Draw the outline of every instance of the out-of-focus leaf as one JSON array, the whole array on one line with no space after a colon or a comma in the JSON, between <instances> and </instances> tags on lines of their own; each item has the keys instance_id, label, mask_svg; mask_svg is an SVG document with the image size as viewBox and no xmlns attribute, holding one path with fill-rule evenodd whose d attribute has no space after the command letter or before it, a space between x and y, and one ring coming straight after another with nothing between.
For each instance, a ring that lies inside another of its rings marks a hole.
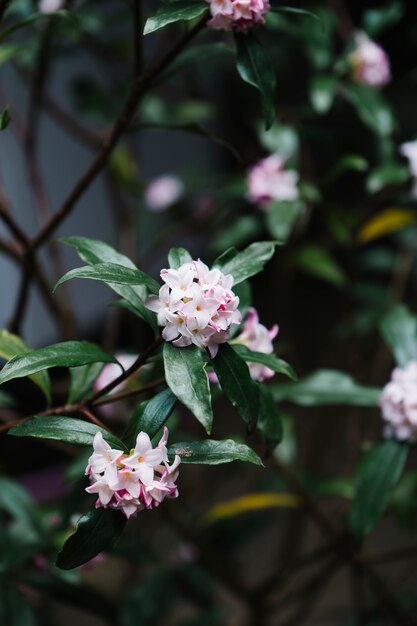
<instances>
[{"instance_id":1,"label":"out-of-focus leaf","mask_svg":"<svg viewBox=\"0 0 417 626\"><path fill-rule=\"evenodd\" d=\"M236 353L230 345L226 344L221 344L216 356L211 362L216 373L223 391L242 419L248 424L248 428L252 429L256 427L259 411L259 390L257 385L251 378L248 367L244 360Z\"/></svg>"},{"instance_id":2,"label":"out-of-focus leaf","mask_svg":"<svg viewBox=\"0 0 417 626\"><path fill-rule=\"evenodd\" d=\"M11 359L15 356L20 356L31 352L31 348L18 336L10 333L6 330L0 330L0 357L7 359ZM51 397L51 386L48 373L46 371L42 371L30 376L30 380L34 383L41 389L49 404Z\"/></svg>"},{"instance_id":3,"label":"out-of-focus leaf","mask_svg":"<svg viewBox=\"0 0 417 626\"><path fill-rule=\"evenodd\" d=\"M367 85L350 83L345 90L345 96L355 109L357 114L364 124L375 134L384 137L391 135L395 128L395 119L391 109L386 100L378 90Z\"/></svg>"},{"instance_id":4,"label":"out-of-focus leaf","mask_svg":"<svg viewBox=\"0 0 417 626\"><path fill-rule=\"evenodd\" d=\"M177 348L169 343L165 343L163 349L163 354L166 380L168 385L173 393L196 417L203 426L208 434L210 433L213 420L213 414L211 404L211 393L207 374L205 370L206 364L203 359L201 351L195 346L191 346L183 348Z\"/></svg>"},{"instance_id":5,"label":"out-of-focus leaf","mask_svg":"<svg viewBox=\"0 0 417 626\"><path fill-rule=\"evenodd\" d=\"M26 491L18 483L0 475L0 509L7 512L13 517L20 522L24 523L26 533L36 536L40 535L42 531L41 521L34 503Z\"/></svg>"},{"instance_id":6,"label":"out-of-focus leaf","mask_svg":"<svg viewBox=\"0 0 417 626\"><path fill-rule=\"evenodd\" d=\"M103 369L103 363L93 363L73 368L70 368L70 386L68 400L70 404L75 403L89 395L92 391L94 383Z\"/></svg>"},{"instance_id":7,"label":"out-of-focus leaf","mask_svg":"<svg viewBox=\"0 0 417 626\"><path fill-rule=\"evenodd\" d=\"M273 508L297 508L302 504L300 498L294 494L285 492L279 493L270 493L266 492L262 493L249 494L224 502L215 505L205 514L204 521L209 524L245 513Z\"/></svg>"},{"instance_id":8,"label":"out-of-focus leaf","mask_svg":"<svg viewBox=\"0 0 417 626\"><path fill-rule=\"evenodd\" d=\"M241 252L238 252L232 248L228 250L214 261L213 265L219 268L225 274L232 274L234 279L234 285L235 285L263 270L264 265L270 260L274 253L276 242L266 241L251 244Z\"/></svg>"},{"instance_id":9,"label":"out-of-focus leaf","mask_svg":"<svg viewBox=\"0 0 417 626\"><path fill-rule=\"evenodd\" d=\"M157 78L156 83L161 82L169 78L173 75L187 68L195 63L203 62L205 69L210 61L218 59L232 59L234 56L234 51L232 47L223 42L212 42L194 45L187 48L174 59L168 66Z\"/></svg>"},{"instance_id":10,"label":"out-of-focus leaf","mask_svg":"<svg viewBox=\"0 0 417 626\"><path fill-rule=\"evenodd\" d=\"M14 399L7 393L3 391L0 391L0 407L6 407L4 408L10 407L14 407L15 403Z\"/></svg>"},{"instance_id":11,"label":"out-of-focus leaf","mask_svg":"<svg viewBox=\"0 0 417 626\"><path fill-rule=\"evenodd\" d=\"M349 526L355 536L360 539L371 531L382 516L390 499L392 493L402 474L406 461L409 449L407 444L392 440L375 445L371 450L360 465L356 478L356 490L349 513Z\"/></svg>"},{"instance_id":12,"label":"out-of-focus leaf","mask_svg":"<svg viewBox=\"0 0 417 626\"><path fill-rule=\"evenodd\" d=\"M264 435L266 443L266 450L265 455L267 456L272 453L283 437L283 431L282 414L275 401L273 396L268 387L261 384L259 387L260 396L259 413L259 417L257 427Z\"/></svg>"},{"instance_id":13,"label":"out-of-focus leaf","mask_svg":"<svg viewBox=\"0 0 417 626\"><path fill-rule=\"evenodd\" d=\"M210 246L210 249L215 255L231 247L244 245L249 241L258 236L262 235L263 229L262 223L258 216L252 215L244 215L233 220L231 224L224 227L220 231L215 233L215 237Z\"/></svg>"},{"instance_id":14,"label":"out-of-focus leaf","mask_svg":"<svg viewBox=\"0 0 417 626\"><path fill-rule=\"evenodd\" d=\"M28 352L24 354L15 356L6 363L0 373L0 384L16 378L28 376L53 367L75 367L97 362L106 363L119 363L115 358L94 344L83 341L67 341Z\"/></svg>"},{"instance_id":15,"label":"out-of-focus leaf","mask_svg":"<svg viewBox=\"0 0 417 626\"><path fill-rule=\"evenodd\" d=\"M250 362L264 365L275 372L285 375L293 380L297 380L297 375L291 366L285 361L277 357L273 354L267 354L251 350L245 345L237 343L231 343L232 346L235 352L248 363Z\"/></svg>"},{"instance_id":16,"label":"out-of-focus leaf","mask_svg":"<svg viewBox=\"0 0 417 626\"><path fill-rule=\"evenodd\" d=\"M152 439L164 425L170 416L174 408L177 399L170 389L165 389L150 400L140 405L133 414L124 437L128 445L134 445L137 435L142 431L146 432L149 436Z\"/></svg>"},{"instance_id":17,"label":"out-of-focus leaf","mask_svg":"<svg viewBox=\"0 0 417 626\"><path fill-rule=\"evenodd\" d=\"M373 169L369 175L366 182L367 189L369 193L374 194L379 192L387 186L392 185L400 185L408 180L410 176L409 168L399 163L391 162L393 163L385 163Z\"/></svg>"},{"instance_id":18,"label":"out-of-focus leaf","mask_svg":"<svg viewBox=\"0 0 417 626\"><path fill-rule=\"evenodd\" d=\"M248 445L236 443L232 439L219 441L207 440L192 442L176 443L169 447L168 452L170 456L179 455L182 463L195 464L205 464L214 465L232 462L238 460L251 463L258 465L263 465L261 460L257 454Z\"/></svg>"},{"instance_id":19,"label":"out-of-focus leaf","mask_svg":"<svg viewBox=\"0 0 417 626\"><path fill-rule=\"evenodd\" d=\"M262 145L271 153L275 152L283 155L288 159L297 155L299 147L299 141L297 132L293 126L281 124L276 120L271 127L267 131L263 125L258 128L259 139Z\"/></svg>"},{"instance_id":20,"label":"out-of-focus leaf","mask_svg":"<svg viewBox=\"0 0 417 626\"><path fill-rule=\"evenodd\" d=\"M373 38L376 37L386 30L390 28L400 21L404 14L405 10L405 3L398 0L392 0L382 6L365 11L363 19L363 27L369 36Z\"/></svg>"},{"instance_id":21,"label":"out-of-focus leaf","mask_svg":"<svg viewBox=\"0 0 417 626\"><path fill-rule=\"evenodd\" d=\"M283 201L279 202L273 201L268 207L266 215L266 223L271 236L280 243L285 243L290 235L294 225L299 216L301 215L304 209L303 203L296 201Z\"/></svg>"},{"instance_id":22,"label":"out-of-focus leaf","mask_svg":"<svg viewBox=\"0 0 417 626\"><path fill-rule=\"evenodd\" d=\"M343 174L347 171L351 171L364 172L369 168L369 164L367 160L360 155L356 154L346 154L336 162L334 166L330 168L325 178L326 185L332 183L339 178L339 176Z\"/></svg>"},{"instance_id":23,"label":"out-of-focus leaf","mask_svg":"<svg viewBox=\"0 0 417 626\"><path fill-rule=\"evenodd\" d=\"M0 66L12 59L21 49L21 45L13 43L14 44L3 44L0 49Z\"/></svg>"},{"instance_id":24,"label":"out-of-focus leaf","mask_svg":"<svg viewBox=\"0 0 417 626\"><path fill-rule=\"evenodd\" d=\"M145 24L143 34L146 35L151 33L172 23L180 21L188 21L196 18L208 11L207 3L196 0L174 0L176 1L167 2L160 7L154 15L148 18Z\"/></svg>"},{"instance_id":25,"label":"out-of-focus leaf","mask_svg":"<svg viewBox=\"0 0 417 626\"><path fill-rule=\"evenodd\" d=\"M127 521L124 515L119 511L110 508L106 509L102 508L92 508L79 519L75 533L67 540L57 559L57 566L62 569L72 569L86 563L92 559L115 542L123 530Z\"/></svg>"},{"instance_id":26,"label":"out-of-focus leaf","mask_svg":"<svg viewBox=\"0 0 417 626\"><path fill-rule=\"evenodd\" d=\"M5 130L8 126L11 120L11 118L8 107L7 106L1 114L0 112L0 131L1 131Z\"/></svg>"},{"instance_id":27,"label":"out-of-focus leaf","mask_svg":"<svg viewBox=\"0 0 417 626\"><path fill-rule=\"evenodd\" d=\"M283 432L279 447L278 445L273 452L274 457L275 457L283 463L289 465L293 464L295 461L297 453L297 443L296 432L293 418L286 413L280 415ZM271 391L268 386L268 391L271 392Z\"/></svg>"},{"instance_id":28,"label":"out-of-focus leaf","mask_svg":"<svg viewBox=\"0 0 417 626\"><path fill-rule=\"evenodd\" d=\"M378 406L381 390L377 388L367 387L358 384L347 374L333 370L320 370L295 383L274 384L269 387L276 401L288 401L305 406L338 405Z\"/></svg>"},{"instance_id":29,"label":"out-of-focus leaf","mask_svg":"<svg viewBox=\"0 0 417 626\"><path fill-rule=\"evenodd\" d=\"M266 128L270 128L275 118L275 89L276 83L274 69L270 59L253 33L249 32L247 34L239 33L235 33L235 39L237 50L237 69L242 80L256 88L260 92L263 112Z\"/></svg>"},{"instance_id":30,"label":"out-of-focus leaf","mask_svg":"<svg viewBox=\"0 0 417 626\"><path fill-rule=\"evenodd\" d=\"M404 305L397 305L382 319L381 326L381 332L397 363L401 367L405 367L411 360L417 360L417 317L411 313L409 309Z\"/></svg>"},{"instance_id":31,"label":"out-of-focus leaf","mask_svg":"<svg viewBox=\"0 0 417 626\"><path fill-rule=\"evenodd\" d=\"M392 207L379 212L362 225L357 234L357 240L361 243L365 244L375 239L391 234L416 223L417 219L417 213L410 209Z\"/></svg>"},{"instance_id":32,"label":"out-of-focus leaf","mask_svg":"<svg viewBox=\"0 0 417 626\"><path fill-rule=\"evenodd\" d=\"M311 11L307 10L297 7L288 6L274 5L273 3L271 10L275 12L280 12L284 13L293 14L297 16L300 16L312 18L319 22L323 27L324 25L319 15Z\"/></svg>"},{"instance_id":33,"label":"out-of-focus leaf","mask_svg":"<svg viewBox=\"0 0 417 626\"><path fill-rule=\"evenodd\" d=\"M28 602L25 596L19 592L15 585L10 583L4 579L0 577L0 623L9 626L35 626L35 618Z\"/></svg>"},{"instance_id":34,"label":"out-of-focus leaf","mask_svg":"<svg viewBox=\"0 0 417 626\"><path fill-rule=\"evenodd\" d=\"M19 22L12 25L0 32L0 43L2 43L8 36L40 19L44 19L48 17L48 14L42 13L34 13L34 14L23 20ZM61 10L54 13L54 15L66 17L70 14L67 11Z\"/></svg>"},{"instance_id":35,"label":"out-of-focus leaf","mask_svg":"<svg viewBox=\"0 0 417 626\"><path fill-rule=\"evenodd\" d=\"M168 259L169 265L171 269L178 269L182 264L192 262L192 258L190 254L186 249L182 248L173 248L169 250Z\"/></svg>"},{"instance_id":36,"label":"out-of-focus leaf","mask_svg":"<svg viewBox=\"0 0 417 626\"><path fill-rule=\"evenodd\" d=\"M338 287L344 287L347 282L347 278L341 267L337 263L325 249L315 245L309 245L302 248L297 251L293 258L294 263L305 272L315 277L330 283Z\"/></svg>"},{"instance_id":37,"label":"out-of-focus leaf","mask_svg":"<svg viewBox=\"0 0 417 626\"><path fill-rule=\"evenodd\" d=\"M395 516L399 524L405 529L411 532L415 531L417 527L417 470L411 470L403 475L392 495L390 505Z\"/></svg>"},{"instance_id":38,"label":"out-of-focus leaf","mask_svg":"<svg viewBox=\"0 0 417 626\"><path fill-rule=\"evenodd\" d=\"M60 285L69 280L76 278L83 278L101 281L112 284L131 285L144 285L153 293L158 293L160 286L155 280L140 270L127 268L121 265L110 263L99 263L92 266L86 266L74 269L69 271L59 279L55 286L54 290Z\"/></svg>"},{"instance_id":39,"label":"out-of-focus leaf","mask_svg":"<svg viewBox=\"0 0 417 626\"><path fill-rule=\"evenodd\" d=\"M72 444L92 446L95 434L100 431L104 438L114 449L123 450L127 449L125 445L117 438L107 431L92 423L69 417L59 415L57 416L34 416L29 418L20 424L13 426L9 431L9 435L21 437L31 437L56 440Z\"/></svg>"},{"instance_id":40,"label":"out-of-focus leaf","mask_svg":"<svg viewBox=\"0 0 417 626\"><path fill-rule=\"evenodd\" d=\"M310 82L310 100L315 111L320 114L325 114L331 109L336 95L338 85L338 81L337 77L330 75L319 75L312 78Z\"/></svg>"},{"instance_id":41,"label":"out-of-focus leaf","mask_svg":"<svg viewBox=\"0 0 417 626\"><path fill-rule=\"evenodd\" d=\"M135 190L138 188L139 172L133 155L130 149L126 145L122 144L117 147L113 152L109 160L109 168L119 185L129 190Z\"/></svg>"}]
</instances>

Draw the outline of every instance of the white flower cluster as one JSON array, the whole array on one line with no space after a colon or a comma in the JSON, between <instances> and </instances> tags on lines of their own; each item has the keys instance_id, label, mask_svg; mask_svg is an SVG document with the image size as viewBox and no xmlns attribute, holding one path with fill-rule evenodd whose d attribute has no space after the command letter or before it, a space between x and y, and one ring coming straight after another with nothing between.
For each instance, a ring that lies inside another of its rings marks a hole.
<instances>
[{"instance_id":1,"label":"white flower cluster","mask_svg":"<svg viewBox=\"0 0 417 626\"><path fill-rule=\"evenodd\" d=\"M398 367L394 369L391 376L391 380L384 388L380 398L380 404L384 421L386 422L384 430L384 436L388 438L393 437L399 440L417 441L417 361L411 361L403 368Z\"/></svg>"},{"instance_id":2,"label":"white flower cluster","mask_svg":"<svg viewBox=\"0 0 417 626\"><path fill-rule=\"evenodd\" d=\"M160 274L162 279L166 284L159 290L159 296L152 296L147 299L146 304L147 308L157 313L159 325L164 326L162 334L163 338L178 347L183 347L194 344L201 348L208 348L212 359L217 353L219 344L228 341L231 324L241 322L241 315L237 308L239 304L239 299L231 290L234 280L232 275L225 275L218 269L210 270L202 261L198 260L182 264L178 269L163 269Z\"/></svg>"},{"instance_id":3,"label":"white flower cluster","mask_svg":"<svg viewBox=\"0 0 417 626\"><path fill-rule=\"evenodd\" d=\"M103 439L101 432L96 433L93 444L94 452L89 459L86 472L89 477L91 485L85 489L89 494L97 494L96 508L101 507L109 507L120 510L124 513L127 518L146 508L150 509L160 504L165 497L172 498L178 497L178 490L175 482L178 476L178 466L180 462L180 457L176 455L173 464L169 465L166 445L168 436L168 429L164 427L164 433L158 445L153 449L149 436L141 431L137 437L135 448L127 456L123 451L111 448L109 444Z\"/></svg>"}]
</instances>

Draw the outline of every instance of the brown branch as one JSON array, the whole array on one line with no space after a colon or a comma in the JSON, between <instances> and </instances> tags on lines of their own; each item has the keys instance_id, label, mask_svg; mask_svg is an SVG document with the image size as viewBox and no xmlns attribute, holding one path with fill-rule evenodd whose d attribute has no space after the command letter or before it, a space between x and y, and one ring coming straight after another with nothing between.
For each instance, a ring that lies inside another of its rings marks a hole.
<instances>
[{"instance_id":1,"label":"brown branch","mask_svg":"<svg viewBox=\"0 0 417 626\"><path fill-rule=\"evenodd\" d=\"M165 378L160 378L140 387L122 392L106 397L97 400L91 403L92 406L98 406L105 405L129 398L140 394L145 393L158 387L165 384Z\"/></svg>"},{"instance_id":2,"label":"brown branch","mask_svg":"<svg viewBox=\"0 0 417 626\"><path fill-rule=\"evenodd\" d=\"M134 75L138 76L142 73L143 61L143 36L142 13L142 0L133 0L132 8L133 16L133 39L134 61Z\"/></svg>"},{"instance_id":3,"label":"brown branch","mask_svg":"<svg viewBox=\"0 0 417 626\"><path fill-rule=\"evenodd\" d=\"M20 334L20 329L24 316L28 299L33 269L33 260L31 254L26 255L23 263L20 286L15 308L12 318L9 324L10 331L16 334Z\"/></svg>"},{"instance_id":4,"label":"brown branch","mask_svg":"<svg viewBox=\"0 0 417 626\"><path fill-rule=\"evenodd\" d=\"M0 217L16 240L23 245L25 249L29 244L29 239L11 214L8 208L3 188L0 185Z\"/></svg>"}]
</instances>

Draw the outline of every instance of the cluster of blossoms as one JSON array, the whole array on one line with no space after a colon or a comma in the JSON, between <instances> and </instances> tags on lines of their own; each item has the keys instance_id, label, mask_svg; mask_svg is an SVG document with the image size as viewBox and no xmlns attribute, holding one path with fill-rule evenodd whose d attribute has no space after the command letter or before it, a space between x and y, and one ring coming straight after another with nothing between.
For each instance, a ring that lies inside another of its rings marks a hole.
<instances>
[{"instance_id":1,"label":"cluster of blossoms","mask_svg":"<svg viewBox=\"0 0 417 626\"><path fill-rule=\"evenodd\" d=\"M403 368L395 368L392 373L391 380L384 388L380 400L380 404L383 418L385 422L384 437L394 437L399 440L417 441L417 361L411 361Z\"/></svg>"},{"instance_id":2,"label":"cluster of blossoms","mask_svg":"<svg viewBox=\"0 0 417 626\"><path fill-rule=\"evenodd\" d=\"M417 140L413 140L405 143L400 146L400 151L402 155L406 157L409 161L410 170L413 178L413 183L412 194L414 198L417 198Z\"/></svg>"},{"instance_id":3,"label":"cluster of blossoms","mask_svg":"<svg viewBox=\"0 0 417 626\"><path fill-rule=\"evenodd\" d=\"M382 87L388 83L391 78L390 65L388 57L384 50L364 33L362 32L356 34L356 44L355 48L349 55L348 60L351 66L352 76L357 82L374 87Z\"/></svg>"},{"instance_id":4,"label":"cluster of blossoms","mask_svg":"<svg viewBox=\"0 0 417 626\"><path fill-rule=\"evenodd\" d=\"M184 184L179 178L173 175L166 174L153 179L146 188L145 195L145 201L149 209L155 212L161 212L166 210L180 200L184 192Z\"/></svg>"},{"instance_id":5,"label":"cluster of blossoms","mask_svg":"<svg viewBox=\"0 0 417 626\"><path fill-rule=\"evenodd\" d=\"M271 9L268 0L207 0L210 6L210 10L212 17L208 22L208 26L217 30L235 30L241 32L245 32L256 24L264 24L265 20L264 15Z\"/></svg>"},{"instance_id":6,"label":"cluster of blossoms","mask_svg":"<svg viewBox=\"0 0 417 626\"><path fill-rule=\"evenodd\" d=\"M91 483L86 489L88 493L97 495L96 507L109 507L120 510L124 513L127 518L146 508L150 509L160 504L165 497L174 498L178 497L178 490L175 482L178 476L178 466L180 462L180 457L176 455L173 464L169 465L166 445L169 431L165 427L163 436L157 446L153 449L149 436L142 431L137 437L135 448L127 455L123 451L111 448L99 431L95 436L93 444L94 452L89 459L86 471Z\"/></svg>"},{"instance_id":7,"label":"cluster of blossoms","mask_svg":"<svg viewBox=\"0 0 417 626\"><path fill-rule=\"evenodd\" d=\"M247 197L249 201L259 205L262 209L267 210L269 205L272 201L287 201L296 200L299 195L297 185L299 178L297 171L284 169L285 160L280 154L274 154L256 163L249 171L247 181Z\"/></svg>"},{"instance_id":8,"label":"cluster of blossoms","mask_svg":"<svg viewBox=\"0 0 417 626\"><path fill-rule=\"evenodd\" d=\"M175 346L182 347L194 344L201 348L208 348L212 359L216 356L219 344L228 341L231 324L241 322L241 315L237 308L239 304L239 299L231 290L234 280L232 275L225 275L218 269L210 270L202 261L198 260L182 264L178 269L163 269L160 274L162 279L166 284L162 286L159 292L159 296L152 296L147 299L146 306L157 314L159 325L164 326L162 336L167 341L172 341Z\"/></svg>"}]
</instances>

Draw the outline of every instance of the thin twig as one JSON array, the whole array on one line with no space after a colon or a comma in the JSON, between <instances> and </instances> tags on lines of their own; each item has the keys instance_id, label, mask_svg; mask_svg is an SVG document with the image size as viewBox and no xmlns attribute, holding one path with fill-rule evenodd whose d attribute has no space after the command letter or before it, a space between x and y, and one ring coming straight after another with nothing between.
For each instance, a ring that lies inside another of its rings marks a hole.
<instances>
[{"instance_id":1,"label":"thin twig","mask_svg":"<svg viewBox=\"0 0 417 626\"><path fill-rule=\"evenodd\" d=\"M166 383L165 378L160 378L140 387L115 394L111 395L107 397L101 398L91 403L91 406L99 406L106 405L112 403L142 394L152 390Z\"/></svg>"}]
</instances>

